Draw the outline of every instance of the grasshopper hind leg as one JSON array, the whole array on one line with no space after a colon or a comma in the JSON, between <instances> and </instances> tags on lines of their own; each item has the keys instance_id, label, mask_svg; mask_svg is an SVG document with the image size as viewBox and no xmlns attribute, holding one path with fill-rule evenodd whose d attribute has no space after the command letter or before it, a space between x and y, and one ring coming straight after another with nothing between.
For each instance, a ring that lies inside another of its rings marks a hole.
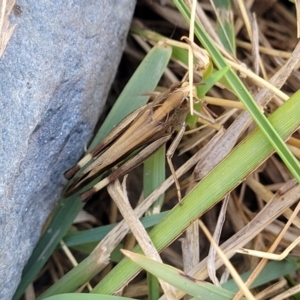
<instances>
[{"instance_id":1,"label":"grasshopper hind leg","mask_svg":"<svg viewBox=\"0 0 300 300\"><path fill-rule=\"evenodd\" d=\"M176 149L178 146L185 131L186 125L185 123L182 123L180 129L171 144L166 154L167 161L172 174L177 192L178 200L180 204L182 199L181 190L178 178L177 178L173 163L172 162L172 158Z\"/></svg>"}]
</instances>

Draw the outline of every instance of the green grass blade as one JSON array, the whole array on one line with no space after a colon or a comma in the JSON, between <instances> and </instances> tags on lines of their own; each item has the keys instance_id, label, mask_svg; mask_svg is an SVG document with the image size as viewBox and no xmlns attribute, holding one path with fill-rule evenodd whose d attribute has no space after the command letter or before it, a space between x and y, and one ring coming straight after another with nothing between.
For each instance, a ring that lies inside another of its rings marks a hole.
<instances>
[{"instance_id":1,"label":"green grass blade","mask_svg":"<svg viewBox=\"0 0 300 300\"><path fill-rule=\"evenodd\" d=\"M234 56L236 56L235 33L234 28L233 17L233 13L232 9L231 2L230 0L213 0L214 5L216 9L217 19L217 32L220 39L225 49Z\"/></svg>"},{"instance_id":2,"label":"green grass blade","mask_svg":"<svg viewBox=\"0 0 300 300\"><path fill-rule=\"evenodd\" d=\"M46 300L135 300L132 298L122 297L118 296L102 295L98 295L79 293L74 293L70 294L65 294L52 296L45 299Z\"/></svg>"},{"instance_id":3,"label":"green grass blade","mask_svg":"<svg viewBox=\"0 0 300 300\"><path fill-rule=\"evenodd\" d=\"M220 300L233 299L234 293L224 289L216 286L208 282L203 281L199 281L188 276L180 270L165 264L158 262L139 254L131 253L129 251L125 251L133 261L144 269L168 283L191 296L193 296L197 299L201 299L205 300L209 299Z\"/></svg>"},{"instance_id":4,"label":"green grass blade","mask_svg":"<svg viewBox=\"0 0 300 300\"><path fill-rule=\"evenodd\" d=\"M108 115L90 146L91 149L97 145L112 129L116 125L126 116L148 102L149 96L143 95L148 92L152 92L156 87L170 59L172 52L172 48L164 44L157 44L148 54L132 76Z\"/></svg>"},{"instance_id":5,"label":"green grass blade","mask_svg":"<svg viewBox=\"0 0 300 300\"><path fill-rule=\"evenodd\" d=\"M179 236L188 226L191 222L198 218L211 207L219 201L230 191L235 187L250 173L254 170L271 155L274 149L260 129L257 128L245 139L194 188L183 200L183 204L175 207L149 234L156 248L160 251ZM300 105L298 105L300 98L300 90L270 116L269 120L280 135L281 138L285 139L300 126ZM118 290L131 278L139 271L139 268L132 263L129 259L125 258L94 288L93 293L97 293L110 294ZM141 253L140 247L135 247L134 252ZM282 120L285 120L284 125Z\"/></svg>"},{"instance_id":6,"label":"green grass blade","mask_svg":"<svg viewBox=\"0 0 300 300\"><path fill-rule=\"evenodd\" d=\"M164 182L166 174L165 175L166 168L165 164L166 158L165 154L166 150L165 149L165 145L162 147L144 162L143 178L144 186L144 199L148 196L159 186ZM159 213L165 195L161 195L156 202L155 202L150 210L157 211L154 213Z\"/></svg>"},{"instance_id":7,"label":"green grass blade","mask_svg":"<svg viewBox=\"0 0 300 300\"><path fill-rule=\"evenodd\" d=\"M144 199L148 196L159 186L164 182L166 176L165 174L166 168L165 164L166 146L164 145L144 162L143 174L144 192ZM159 298L160 286L157 278L150 273L147 273L148 299L150 300L154 299L155 300ZM164 194L162 194L149 209L148 212L149 215L158 214L161 210L162 205L164 200Z\"/></svg>"},{"instance_id":8,"label":"green grass blade","mask_svg":"<svg viewBox=\"0 0 300 300\"><path fill-rule=\"evenodd\" d=\"M82 231L71 232L65 235L63 239L65 243L68 247L76 246L89 243L98 243L117 225L115 224L110 224L108 225L107 225ZM168 212L161 212L161 213L154 215L152 215L141 218L141 221L144 227L147 228L152 227L158 223L163 219L167 213Z\"/></svg>"},{"instance_id":9,"label":"green grass blade","mask_svg":"<svg viewBox=\"0 0 300 300\"><path fill-rule=\"evenodd\" d=\"M90 149L113 128L116 123L126 116L127 113L132 111L146 103L148 98L142 95L146 92L154 90L168 63L171 56L171 48L160 44L153 48L148 54L142 62L120 96L122 100L118 101L117 108L110 113L108 119L100 129L95 142L88 148ZM59 242L70 227L73 221L84 205L78 199L77 194L66 199L62 198L59 202L47 230L38 243L29 260L23 272L22 279L16 292L13 299L19 299L27 287L34 279L54 250Z\"/></svg>"},{"instance_id":10,"label":"green grass blade","mask_svg":"<svg viewBox=\"0 0 300 300\"><path fill-rule=\"evenodd\" d=\"M253 119L265 135L285 164L286 166L297 180L300 184L300 165L296 158L293 155L279 135L258 107L251 95L233 70L230 68L225 77L236 95L242 103L243 103ZM212 59L216 66L220 69L224 68L227 65L223 57L201 26L196 21L195 28L195 34L205 49L209 52ZM183 0L173 0L178 9L186 20L189 21L190 13Z\"/></svg>"},{"instance_id":11,"label":"green grass blade","mask_svg":"<svg viewBox=\"0 0 300 300\"><path fill-rule=\"evenodd\" d=\"M281 261L272 261L268 262L251 286L251 289L267 284L271 282L280 278L281 277L296 271L299 270L299 261L292 257L288 257L288 258ZM235 293L239 291L239 289L235 282L232 279L222 284L222 287ZM242 281L246 281L252 273L252 271L248 271L241 275Z\"/></svg>"},{"instance_id":12,"label":"green grass blade","mask_svg":"<svg viewBox=\"0 0 300 300\"><path fill-rule=\"evenodd\" d=\"M56 210L57 212L53 217L47 231L44 234L39 241L32 254L26 266L23 271L22 279L15 294L13 298L15 300L19 299L27 287L34 279L42 268L54 250L61 239L72 223L74 219L82 208L83 204L74 196L67 199L64 202L60 201Z\"/></svg>"}]
</instances>

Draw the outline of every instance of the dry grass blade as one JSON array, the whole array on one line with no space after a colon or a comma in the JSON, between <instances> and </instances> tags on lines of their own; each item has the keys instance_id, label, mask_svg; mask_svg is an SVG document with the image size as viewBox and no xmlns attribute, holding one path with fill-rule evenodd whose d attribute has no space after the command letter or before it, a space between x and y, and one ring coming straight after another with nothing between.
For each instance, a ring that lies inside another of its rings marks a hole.
<instances>
[{"instance_id":1,"label":"dry grass blade","mask_svg":"<svg viewBox=\"0 0 300 300\"><path fill-rule=\"evenodd\" d=\"M275 299L270 297L277 295L283 290L287 283L287 280L285 279L281 279L283 280L280 280L274 284L265 289L261 292L255 295L257 300L270 299Z\"/></svg>"},{"instance_id":2,"label":"dry grass blade","mask_svg":"<svg viewBox=\"0 0 300 300\"><path fill-rule=\"evenodd\" d=\"M112 251L121 241L127 233L129 229L128 224L123 220L101 241L97 247L98 248L108 249L108 252ZM138 218L142 216L157 199L164 192L173 184L174 180L173 176L170 176L163 184L134 209L134 215ZM179 179L184 173L195 165L198 160L204 160L207 155L217 143L223 133L221 131L213 138L213 142L207 147L203 148L181 167L176 171L176 175Z\"/></svg>"},{"instance_id":3,"label":"dry grass blade","mask_svg":"<svg viewBox=\"0 0 300 300\"><path fill-rule=\"evenodd\" d=\"M15 4L15 0L2 0L0 4L0 57L2 56L4 52L8 42L16 26L17 25L10 26L9 20L9 16Z\"/></svg>"},{"instance_id":4,"label":"dry grass blade","mask_svg":"<svg viewBox=\"0 0 300 300\"><path fill-rule=\"evenodd\" d=\"M271 253L276 249L281 240L283 236L286 232L295 217L298 213L300 209L300 203L298 203L298 204L292 215L278 237L276 239L269 249L268 252ZM266 264L268 260L269 259L264 258L257 266L251 275L247 280L245 284L249 287L252 284L255 279L259 274ZM233 300L240 300L243 295L242 291L239 291Z\"/></svg>"},{"instance_id":5,"label":"dry grass blade","mask_svg":"<svg viewBox=\"0 0 300 300\"><path fill-rule=\"evenodd\" d=\"M219 214L218 219L215 230L213 235L213 239L218 246L219 244L221 234L226 217L226 213L228 206L229 198L229 194L227 194L224 199L222 203L222 206ZM216 269L214 265L214 262L216 258L217 253L215 247L211 244L210 247L208 257L208 265L207 263L209 277L215 285L220 286L222 286L221 285L216 275Z\"/></svg>"},{"instance_id":6,"label":"dry grass blade","mask_svg":"<svg viewBox=\"0 0 300 300\"><path fill-rule=\"evenodd\" d=\"M272 298L272 300L279 300L290 299L288 298L294 295L295 295L300 292L300 284L297 285L289 289L284 292L281 293L275 297Z\"/></svg>"},{"instance_id":7,"label":"dry grass blade","mask_svg":"<svg viewBox=\"0 0 300 300\"><path fill-rule=\"evenodd\" d=\"M246 180L246 183L263 201L268 202L269 202L273 195L271 191L266 187L258 181L253 178L254 177L249 176ZM293 213L294 212L290 209L288 209L283 212L283 216L288 220L290 219ZM300 221L299 217L295 217L294 219L293 217L293 223L299 230L300 228Z\"/></svg>"},{"instance_id":8,"label":"dry grass blade","mask_svg":"<svg viewBox=\"0 0 300 300\"><path fill-rule=\"evenodd\" d=\"M239 138L252 122L250 115L245 111L233 122L224 135L218 146L209 154L206 161L196 167L194 173L195 173L194 177L199 180L205 176L209 171L227 155L234 146ZM296 66L298 62L298 58L300 54L300 43L298 43L291 57L281 69L270 79L270 83L279 89L284 84L291 73ZM257 104L264 106L271 100L273 96L272 93L265 88L264 88L255 96Z\"/></svg>"},{"instance_id":9,"label":"dry grass blade","mask_svg":"<svg viewBox=\"0 0 300 300\"><path fill-rule=\"evenodd\" d=\"M254 60L254 67L256 75L258 72L258 65L259 65L264 75L264 78L267 78L265 69L263 64L259 56L258 47L258 42L259 40L255 14L253 15L251 19L250 14L249 12L248 12L244 2L239 0L237 2L243 18L243 20L247 29L247 32L252 43L252 56Z\"/></svg>"},{"instance_id":10,"label":"dry grass blade","mask_svg":"<svg viewBox=\"0 0 300 300\"><path fill-rule=\"evenodd\" d=\"M297 19L296 17L297 23L297 36L299 39L300 35L300 2L299 0L295 0L296 13Z\"/></svg>"},{"instance_id":11,"label":"dry grass blade","mask_svg":"<svg viewBox=\"0 0 300 300\"><path fill-rule=\"evenodd\" d=\"M206 227L203 222L199 220L199 224L201 228L204 233L208 238L210 242L215 249L219 256L223 261L224 265L228 268L232 276L236 282L247 298L248 299L254 300L255 299L253 295L251 293L248 288L240 277L238 273L234 268L230 262L216 243Z\"/></svg>"},{"instance_id":12,"label":"dry grass blade","mask_svg":"<svg viewBox=\"0 0 300 300\"><path fill-rule=\"evenodd\" d=\"M131 207L127 195L125 182L126 178L125 179L122 187L118 180L117 180L108 186L108 191L113 199L117 205L125 221L128 225L139 244L143 250L146 256L162 263L162 261L159 255L151 241L145 229L137 217L135 216L134 211ZM175 289L171 286L163 281L160 280L160 283L163 289L167 299L174 299Z\"/></svg>"},{"instance_id":13,"label":"dry grass blade","mask_svg":"<svg viewBox=\"0 0 300 300\"><path fill-rule=\"evenodd\" d=\"M279 192L273 196L265 207L244 227L220 246L220 249L223 251L227 258L231 258L236 252L236 249L240 249L250 241L269 224L285 211L289 207L295 203L299 199L300 189L300 185L296 184L294 180L284 185L282 190L284 191L286 186L287 190L283 193ZM204 280L208 276L207 265L207 258L205 258L192 270L188 274L200 280ZM215 261L215 267L218 268L223 264L222 260L218 257ZM178 299L184 295L180 291L179 290L177 296Z\"/></svg>"},{"instance_id":14,"label":"dry grass blade","mask_svg":"<svg viewBox=\"0 0 300 300\"><path fill-rule=\"evenodd\" d=\"M70 250L66 245L63 240L60 242L62 249L67 257L74 267L78 265L78 263L76 259ZM92 288L89 282L88 282L85 284L76 291L78 292L82 291L86 286L90 292L92 289Z\"/></svg>"},{"instance_id":15,"label":"dry grass blade","mask_svg":"<svg viewBox=\"0 0 300 300\"><path fill-rule=\"evenodd\" d=\"M249 136L258 131L248 111L250 104L237 101L241 94L234 89L233 79L226 75L234 72L242 83L239 89L247 91L242 95L251 94L260 109L277 129L287 128L292 118L296 119L292 137L285 136L289 148L296 158L300 159L300 133L297 115L300 106L294 105L297 101L300 77L299 65L300 45L295 33L299 28L299 21L290 7L294 4L268 0L252 1L235 1L233 6L219 5L228 1L187 1L195 14L195 36L192 28L194 22L188 25L177 9L181 0L173 0L163 5L163 1L138 1L132 28L133 35L129 37L119 79L122 83L124 73L132 73L131 66L137 65L147 51L158 42L172 46L172 59L165 71L155 92L165 92L173 82L190 76L189 84L201 82L208 87L202 94L200 85L196 87L200 101L194 106L195 116L187 119L188 128L178 146L182 158L175 154L172 160L182 195L186 195L182 202L182 206L178 205L175 188L170 188L174 183L173 176L169 177L152 193L132 209L149 182L140 183L140 170L133 171L128 178L127 188L121 188L116 182L107 189L117 204L108 205L106 193L99 192L102 202L95 198L85 206L87 210L95 215L95 222L86 222L74 225L79 231L111 222L118 223L100 242L95 240L98 244L90 256L101 265L102 271L90 281L94 287L93 293L114 293L129 283L123 294L135 298L149 297L143 272L136 278L134 284L128 282L139 272L125 258L108 274L115 261L108 262L108 256L114 257L114 250L121 243L130 248L137 239L141 245L151 243L138 220L161 195L165 198L161 209L172 209L149 234L159 250L164 249L161 255L164 261L184 270L191 276L203 280L210 276L215 285L229 286L231 280L223 285L223 280L229 273L222 259L214 252L208 255L209 249L216 241L226 258L230 260L242 278L244 270L253 270L260 264L261 258L239 254L246 248L260 253L278 245L275 253L282 253L280 258L294 247L292 255L297 254L300 248L296 243L299 235L300 219L292 206L299 200L300 186L295 184L287 168L277 155L260 157L266 145L260 147L260 139L249 145ZM250 298L263 299L278 295L273 299L282 299L298 291L298 285L288 291L286 281L280 278L286 272L275 277L251 292ZM197 58L188 57L188 49L205 46L209 52L207 73L200 75L199 68L191 68L191 62L196 64ZM251 152L261 159L258 164L233 183L232 188L225 191L212 203L218 203L213 207L206 205L208 199L229 182L240 172L244 172L252 159ZM199 228L198 223L199 218L215 235L212 242L198 235ZM129 154L137 158L132 165L130 159L122 164L125 174L149 149L144 149ZM286 262L273 262L255 272L258 282L265 280L264 275L269 266L281 266ZM214 116L214 124L200 119L197 112L200 106ZM61 274L54 274L54 266L63 274L56 255L55 262L47 270L55 281ZM102 181L98 182L97 188L101 188L117 178L118 173L111 173ZM221 198L230 191L228 206L221 211ZM219 168L238 149L243 149L223 169ZM224 70L218 60L214 49L218 49L224 58ZM224 74L211 85L208 80L223 70ZM214 42L212 49L202 37L207 33ZM286 106L292 117L283 119L280 114ZM145 252L159 260L159 254L146 248ZM183 233L181 249L177 239L173 244L169 244ZM170 297L177 299L184 296L180 291ZM161 142L170 146L171 135ZM170 115L167 110L162 121L168 120ZM180 42L183 36L189 36L186 43ZM199 29L198 20L205 29L204 33ZM122 84L117 86L117 95L122 89ZM195 37L200 39L204 45L199 45ZM154 144L151 152L161 145ZM130 118L137 119L138 112ZM278 117L276 125L272 116ZM299 14L298 1L295 8ZM128 236L130 228L134 235ZM128 203L127 192L132 205ZM149 120L153 118L153 114L149 114ZM210 177L209 185L204 185ZM190 206L189 198L194 201ZM188 214L183 213L189 207ZM293 226L287 227L291 221Z\"/></svg>"}]
</instances>

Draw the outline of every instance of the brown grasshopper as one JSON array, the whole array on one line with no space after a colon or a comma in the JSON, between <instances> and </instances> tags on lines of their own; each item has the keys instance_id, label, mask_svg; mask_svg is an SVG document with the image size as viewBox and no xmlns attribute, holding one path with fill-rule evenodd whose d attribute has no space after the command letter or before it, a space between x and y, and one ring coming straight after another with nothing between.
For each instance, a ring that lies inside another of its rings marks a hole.
<instances>
[{"instance_id":1,"label":"brown grasshopper","mask_svg":"<svg viewBox=\"0 0 300 300\"><path fill-rule=\"evenodd\" d=\"M169 90L156 96L155 100L133 112L120 122L105 139L73 167L65 172L64 176L68 179L72 178L78 170L91 161L93 162L86 167L82 173L75 177L72 183L65 192L65 196L69 196L76 192L105 171L114 166L135 150L142 149L138 154L116 169L107 177L79 196L81 201L87 201L94 194L120 176L127 173L141 163L161 146L170 139L175 130L179 130L176 137L172 143L166 154L168 163L174 179L178 194L179 201L181 197L180 187L171 159L175 150L179 143L185 130L185 119L190 109L189 98L189 87L187 82L181 83L174 83Z\"/></svg>"}]
</instances>

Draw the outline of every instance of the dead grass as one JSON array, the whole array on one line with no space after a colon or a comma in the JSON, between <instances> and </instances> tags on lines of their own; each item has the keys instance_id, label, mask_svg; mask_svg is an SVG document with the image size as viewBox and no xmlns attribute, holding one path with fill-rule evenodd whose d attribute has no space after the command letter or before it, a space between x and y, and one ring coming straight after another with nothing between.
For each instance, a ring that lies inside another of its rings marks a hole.
<instances>
[{"instance_id":1,"label":"dead grass","mask_svg":"<svg viewBox=\"0 0 300 300\"><path fill-rule=\"evenodd\" d=\"M294 212L295 207L281 201L295 202L300 196L299 186L293 187L291 175L277 155L273 155L234 190L228 196L228 203L213 207L201 218L212 233L216 231L214 239L224 245L223 252L228 253L247 240L246 248L264 252L282 253L299 235L300 220ZM250 70L258 76L250 78L248 73L244 81L258 102L265 110L266 114L270 114L283 104L282 95L290 95L298 90L300 81L299 64L299 50L294 50L297 45L297 22L293 4L280 1L259 0L261 1L245 1L246 7L239 1L235 1L234 14L235 34L237 47L236 56L236 69L242 62L242 67ZM139 1L133 23L179 41L182 36L188 36L188 26L170 2L165 6L156 1ZM210 273L210 278L216 285L224 271L224 267L219 268L213 263L215 255L211 249L208 260L204 259L209 252L210 243L201 231L198 241L200 245L200 264L197 260L198 246L188 246L189 254L182 253L181 243L176 241L161 254L163 261L188 272L192 268L197 269L196 275ZM220 87L214 87L206 99L208 108L222 118L217 118L217 124L231 131L243 129L237 140L228 140L218 145L218 153L231 148L254 127L248 116L235 128L237 118L241 118L243 107L239 104L232 109L232 94ZM114 223L122 219L114 203L109 201L106 193L102 193L98 198L93 200L85 207L89 214L76 226L76 230L82 230L103 224ZM138 63L144 55L144 51L154 42L151 38L146 42L139 38L129 35L126 50L111 95L118 94L122 89L126 78L130 77ZM299 293L299 273L290 274L291 284L281 278L252 291L256 299L287 299L291 297L288 293ZM72 266L60 251L55 253L41 274L35 285L37 294L68 271ZM183 160L185 160L202 147L207 145L220 127L211 127L201 124L202 129L187 135L183 140L179 148L181 152L185 152ZM254 278L259 276L267 260L245 255L237 254L230 260L239 273L255 269ZM215 31L216 19L214 10L209 1L201 4L202 11L197 11L202 22L217 44L219 39ZM145 279L141 274L124 291L123 296L147 299L147 291ZM185 71L180 64L172 62L160 85L168 88L172 82L180 80ZM136 188L140 175L129 175L129 198L139 199L141 191ZM286 142L295 156L300 159L300 139L299 130ZM196 179L201 180L215 162L209 158L197 167L202 173ZM175 190L168 190L164 207L172 208L176 203ZM265 84L258 77L268 81L272 78L271 84L275 94L260 93L261 86ZM123 248L131 250L136 240L131 234L125 238ZM90 284L97 282L114 266L112 261ZM291 253L298 257L300 249L298 245L294 245ZM281 197L287 191L291 191L288 199ZM180 183L182 187L186 186L186 179ZM83 255L76 251L77 260ZM176 164L180 165L182 158L178 158ZM239 68L240 73L245 75L245 70ZM240 299L241 292L233 299ZM208 262L208 271L204 266ZM224 217L224 222L217 222ZM292 63L286 64L288 58ZM284 234L279 234L284 228Z\"/></svg>"},{"instance_id":2,"label":"dead grass","mask_svg":"<svg viewBox=\"0 0 300 300\"><path fill-rule=\"evenodd\" d=\"M2 0L0 4L0 57L2 57L8 42L15 28L15 25L10 26L9 20L9 16L13 9L15 4L15 0Z\"/></svg>"}]
</instances>

